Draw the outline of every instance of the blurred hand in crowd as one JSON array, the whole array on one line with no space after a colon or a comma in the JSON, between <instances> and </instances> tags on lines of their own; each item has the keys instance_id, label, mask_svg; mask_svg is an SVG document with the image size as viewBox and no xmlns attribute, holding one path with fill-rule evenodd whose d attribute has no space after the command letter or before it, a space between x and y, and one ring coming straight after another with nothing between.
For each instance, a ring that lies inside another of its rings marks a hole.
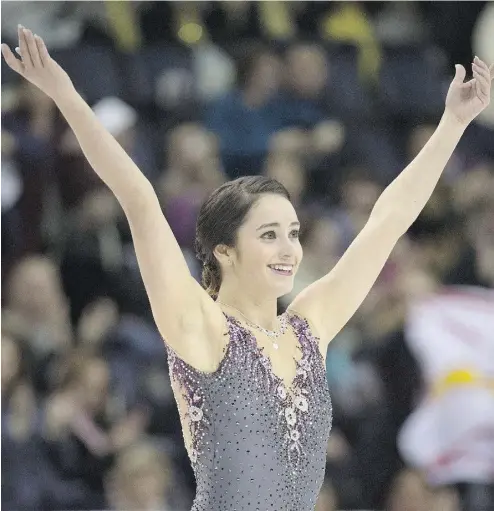
<instances>
[{"instance_id":1,"label":"blurred hand in crowd","mask_svg":"<svg viewBox=\"0 0 494 511\"><path fill-rule=\"evenodd\" d=\"M117 305L114 301L108 298L100 298L95 301L90 303L83 311L77 326L77 337L79 342L93 349L97 349L104 340L109 331L117 324L119 318Z\"/></svg>"},{"instance_id":2,"label":"blurred hand in crowd","mask_svg":"<svg viewBox=\"0 0 494 511\"><path fill-rule=\"evenodd\" d=\"M335 120L328 120L322 122L315 126L311 133L312 145L313 151L318 154L330 154L339 151L343 146L345 139L345 127L342 122Z\"/></svg>"}]
</instances>

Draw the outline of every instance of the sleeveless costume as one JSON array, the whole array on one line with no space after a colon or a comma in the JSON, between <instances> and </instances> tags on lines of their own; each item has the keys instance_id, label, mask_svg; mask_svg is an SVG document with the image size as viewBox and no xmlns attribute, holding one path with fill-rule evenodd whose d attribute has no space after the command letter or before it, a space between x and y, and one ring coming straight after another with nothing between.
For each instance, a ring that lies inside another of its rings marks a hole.
<instances>
[{"instance_id":1,"label":"sleeveless costume","mask_svg":"<svg viewBox=\"0 0 494 511\"><path fill-rule=\"evenodd\" d=\"M296 375L289 388L273 371L270 360L257 345L254 335L235 318L227 315L229 341L219 368L213 374L199 371L184 361L166 343L171 381L175 396L181 395L188 408L185 412L179 408L183 427L188 424L192 439L189 455L196 480L197 488L192 511L313 511L324 479L327 447L332 420L332 407L323 358L319 350L317 338L313 336L306 320L289 312L289 323L296 334L303 357L297 363Z\"/></svg>"}]
</instances>

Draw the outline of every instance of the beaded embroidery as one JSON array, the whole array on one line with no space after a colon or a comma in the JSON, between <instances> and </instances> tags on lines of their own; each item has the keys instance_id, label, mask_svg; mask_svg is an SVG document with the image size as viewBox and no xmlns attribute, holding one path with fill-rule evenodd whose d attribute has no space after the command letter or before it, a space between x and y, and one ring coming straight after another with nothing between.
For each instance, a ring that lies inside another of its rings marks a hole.
<instances>
[{"instance_id":1,"label":"beaded embroidery","mask_svg":"<svg viewBox=\"0 0 494 511\"><path fill-rule=\"evenodd\" d=\"M283 509L310 510L303 503L314 503L324 475L326 447L332 420L332 411L323 358L320 353L317 340L311 333L306 321L290 312L289 320L299 341L302 356L299 361L294 358L296 365L296 374L290 386L274 373L270 359L263 354L263 349L258 346L254 334L240 324L234 317L226 315L229 329L229 342L219 368L213 373L200 372L185 362L167 345L170 373L176 397L179 391L187 405L185 416L181 416L183 427L189 426L192 443L189 454L198 485L193 511L212 509L228 509L228 489L240 484L255 485L259 499L266 485L272 485L282 495L276 496L276 506L284 505ZM225 472L228 466L230 472L221 477L217 484L223 488L223 497L215 496L215 488L209 487L213 479L211 473ZM265 463L258 467L253 463L246 465L256 448L259 452L255 456L256 464L263 458ZM295 490L299 484L305 485L307 494L304 501L303 494L296 496ZM265 456L274 456L269 471L264 477L258 472L269 469ZM240 470L242 476L230 481L228 474ZM252 507L235 507L240 510L258 509L254 503ZM227 438L226 445L222 447L222 437ZM251 494L253 489L245 489L246 494ZM238 489L235 500L242 491ZM239 458L232 460L232 453Z\"/></svg>"}]
</instances>

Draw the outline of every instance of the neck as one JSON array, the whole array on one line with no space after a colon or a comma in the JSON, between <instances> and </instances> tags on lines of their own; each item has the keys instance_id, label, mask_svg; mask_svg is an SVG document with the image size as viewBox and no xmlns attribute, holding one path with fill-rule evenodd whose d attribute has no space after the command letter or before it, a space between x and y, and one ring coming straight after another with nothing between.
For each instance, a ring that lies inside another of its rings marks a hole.
<instances>
[{"instance_id":1,"label":"neck","mask_svg":"<svg viewBox=\"0 0 494 511\"><path fill-rule=\"evenodd\" d=\"M250 321L259 326L272 331L278 330L279 326L277 320L277 300L273 298L260 298L257 296L252 296L247 292L244 291L240 297L237 288L234 292L229 290L222 286L219 292L218 297L219 302L225 306L226 312L236 316L244 322L246 318ZM241 317L234 309L240 311L245 317Z\"/></svg>"}]
</instances>

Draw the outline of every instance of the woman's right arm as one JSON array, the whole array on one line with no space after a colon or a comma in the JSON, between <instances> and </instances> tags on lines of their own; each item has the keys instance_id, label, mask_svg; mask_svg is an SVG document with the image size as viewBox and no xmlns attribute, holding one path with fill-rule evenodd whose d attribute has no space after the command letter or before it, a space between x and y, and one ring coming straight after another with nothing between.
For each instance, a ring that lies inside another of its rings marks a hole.
<instances>
[{"instance_id":1,"label":"woman's right arm","mask_svg":"<svg viewBox=\"0 0 494 511\"><path fill-rule=\"evenodd\" d=\"M188 353L197 347L180 345L181 340L196 337L193 333L199 334L206 327L205 323L223 325L223 317L220 309L191 275L181 250L163 214L157 197L151 184L111 134L104 128L88 105L77 92L63 69L50 57L42 39L19 27L20 50L22 61L16 59L6 45L2 45L2 52L9 66L41 89L53 99L75 134L83 152L93 169L117 197L129 222L140 270L152 308L154 318L161 333L168 343L182 356L189 358Z\"/></svg>"}]
</instances>

